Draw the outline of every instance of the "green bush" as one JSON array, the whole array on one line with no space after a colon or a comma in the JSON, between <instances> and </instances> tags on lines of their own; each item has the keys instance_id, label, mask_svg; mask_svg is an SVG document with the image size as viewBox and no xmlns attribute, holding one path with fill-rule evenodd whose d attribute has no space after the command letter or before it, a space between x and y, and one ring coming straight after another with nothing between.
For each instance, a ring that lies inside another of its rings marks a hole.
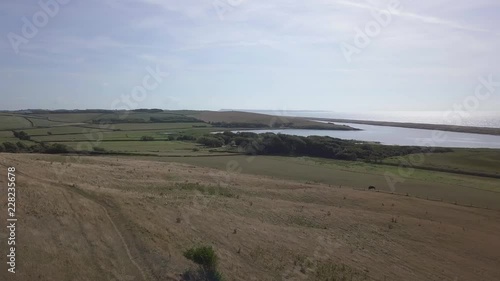
<instances>
[{"instance_id":1,"label":"green bush","mask_svg":"<svg viewBox=\"0 0 500 281\"><path fill-rule=\"evenodd\" d=\"M213 148L220 147L224 145L224 141L222 139L210 136L203 136L197 139L197 143L203 144L205 146Z\"/></svg>"},{"instance_id":2,"label":"green bush","mask_svg":"<svg viewBox=\"0 0 500 281\"><path fill-rule=\"evenodd\" d=\"M188 259L199 265L201 267L197 270L190 270L186 271L183 275L183 280L188 281L222 281L224 280L221 273L217 269L218 259L214 250L211 246L201 246L192 248L184 252L184 256Z\"/></svg>"},{"instance_id":3,"label":"green bush","mask_svg":"<svg viewBox=\"0 0 500 281\"><path fill-rule=\"evenodd\" d=\"M155 140L154 137L148 136L142 136L141 139L141 141L153 141Z\"/></svg>"},{"instance_id":4,"label":"green bush","mask_svg":"<svg viewBox=\"0 0 500 281\"><path fill-rule=\"evenodd\" d=\"M68 147L67 146L62 144L57 144L57 143L46 147L45 152L46 153L51 154L68 153L69 151Z\"/></svg>"},{"instance_id":5,"label":"green bush","mask_svg":"<svg viewBox=\"0 0 500 281\"><path fill-rule=\"evenodd\" d=\"M11 142L4 142L3 145L5 152L14 153L18 152L18 148L17 145Z\"/></svg>"},{"instance_id":6,"label":"green bush","mask_svg":"<svg viewBox=\"0 0 500 281\"><path fill-rule=\"evenodd\" d=\"M105 152L106 150L104 148L100 147L93 147L93 150L96 152Z\"/></svg>"},{"instance_id":7,"label":"green bush","mask_svg":"<svg viewBox=\"0 0 500 281\"><path fill-rule=\"evenodd\" d=\"M14 137L15 137L21 140L31 140L31 138L27 133L23 131L17 132L18 131L13 131L13 133Z\"/></svg>"},{"instance_id":8,"label":"green bush","mask_svg":"<svg viewBox=\"0 0 500 281\"><path fill-rule=\"evenodd\" d=\"M28 150L28 146L23 143L19 141L19 142L16 143L16 145L18 148L18 150L23 152Z\"/></svg>"},{"instance_id":9,"label":"green bush","mask_svg":"<svg viewBox=\"0 0 500 281\"><path fill-rule=\"evenodd\" d=\"M188 259L203 267L205 269L215 269L217 264L217 258L216 254L214 250L211 246L202 246L200 247L195 247L190 249L185 252L184 251L184 256Z\"/></svg>"},{"instance_id":10,"label":"green bush","mask_svg":"<svg viewBox=\"0 0 500 281\"><path fill-rule=\"evenodd\" d=\"M196 137L195 137L191 135L181 135L176 138L176 139L180 141L192 141L196 140Z\"/></svg>"}]
</instances>

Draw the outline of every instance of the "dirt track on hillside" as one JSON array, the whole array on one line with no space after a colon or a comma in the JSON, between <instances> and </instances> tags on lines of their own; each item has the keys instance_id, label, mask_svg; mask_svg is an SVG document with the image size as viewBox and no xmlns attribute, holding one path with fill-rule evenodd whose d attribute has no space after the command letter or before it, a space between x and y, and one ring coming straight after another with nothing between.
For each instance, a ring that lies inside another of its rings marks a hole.
<instances>
[{"instance_id":1,"label":"dirt track on hillside","mask_svg":"<svg viewBox=\"0 0 500 281\"><path fill-rule=\"evenodd\" d=\"M5 254L0 258L0 280L180 280L180 274L194 266L182 256L182 252L193 245L208 244L214 246L220 258L220 268L227 280L324 280L328 276L349 276L356 280L498 280L500 276L500 212L473 208L373 192L300 183L255 176L230 174L220 171L180 164L110 158L84 157L68 161L59 156L10 154L0 154L0 183L2 187L0 222L6 222L6 166L17 167L18 193L17 198L19 223L18 234L18 273L14 276L6 273ZM7 241L3 226L0 239ZM6 242L0 242L1 247L7 248Z\"/></svg>"}]
</instances>

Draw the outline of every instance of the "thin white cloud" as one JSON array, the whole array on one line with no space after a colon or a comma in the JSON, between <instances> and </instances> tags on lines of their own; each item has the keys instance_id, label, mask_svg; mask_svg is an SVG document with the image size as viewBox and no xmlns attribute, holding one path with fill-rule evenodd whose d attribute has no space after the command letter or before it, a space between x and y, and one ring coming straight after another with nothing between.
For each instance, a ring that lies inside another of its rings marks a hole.
<instances>
[{"instance_id":1,"label":"thin white cloud","mask_svg":"<svg viewBox=\"0 0 500 281\"><path fill-rule=\"evenodd\" d=\"M491 32L485 29L467 25L448 20L438 18L430 16L422 15L404 11L404 4L401 4L401 9L393 14L397 16L409 19L417 20L424 23L433 24L439 25L462 30L480 32ZM354 1L337 0L336 3L346 6L361 8L361 9L374 10L381 12L387 10L383 8Z\"/></svg>"},{"instance_id":2,"label":"thin white cloud","mask_svg":"<svg viewBox=\"0 0 500 281\"><path fill-rule=\"evenodd\" d=\"M253 47L260 46L272 48L276 48L278 42L269 40L259 40L255 41L237 41L215 42L209 42L201 44L182 47L175 50L176 51L198 50L205 49L225 48L230 47Z\"/></svg>"}]
</instances>

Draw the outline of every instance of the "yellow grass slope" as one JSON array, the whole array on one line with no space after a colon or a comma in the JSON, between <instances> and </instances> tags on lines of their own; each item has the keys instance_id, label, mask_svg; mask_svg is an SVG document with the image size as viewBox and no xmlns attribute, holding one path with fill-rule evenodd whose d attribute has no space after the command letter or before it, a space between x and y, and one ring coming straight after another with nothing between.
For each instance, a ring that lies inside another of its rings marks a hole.
<instances>
[{"instance_id":1,"label":"yellow grass slope","mask_svg":"<svg viewBox=\"0 0 500 281\"><path fill-rule=\"evenodd\" d=\"M193 265L182 256L183 251L195 245L213 245L217 252L221 271L227 280L345 280L413 280L497 280L500 276L500 239L500 212L459 206L373 192L306 184L248 175L235 175L215 170L180 164L110 158L81 158L68 161L61 156L0 154L1 186L6 186L6 166L16 166L18 182L18 272L15 276L6 274L5 256L1 259L0 280L180 280L180 274ZM2 196L1 222L6 220L6 196ZM5 241L6 235L2 231L0 239Z\"/></svg>"}]
</instances>

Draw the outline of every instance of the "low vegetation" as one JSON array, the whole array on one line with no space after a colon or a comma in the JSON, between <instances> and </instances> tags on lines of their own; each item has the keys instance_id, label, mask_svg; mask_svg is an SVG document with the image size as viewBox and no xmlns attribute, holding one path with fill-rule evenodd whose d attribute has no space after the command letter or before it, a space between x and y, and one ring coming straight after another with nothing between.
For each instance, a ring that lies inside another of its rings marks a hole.
<instances>
[{"instance_id":1,"label":"low vegetation","mask_svg":"<svg viewBox=\"0 0 500 281\"><path fill-rule=\"evenodd\" d=\"M198 247L194 247L184 252L184 257L194 262L199 266L199 270L189 270L183 274L183 279L186 281L222 281L224 280L221 273L217 269L218 258L214 250L211 246L202 246Z\"/></svg>"},{"instance_id":2,"label":"low vegetation","mask_svg":"<svg viewBox=\"0 0 500 281\"><path fill-rule=\"evenodd\" d=\"M211 125L215 127L226 128L256 128L254 129L261 128L284 128L289 127L293 124L292 123L280 124L277 125L279 126L273 126L269 124L262 123L258 123L238 122L210 122Z\"/></svg>"},{"instance_id":3,"label":"low vegetation","mask_svg":"<svg viewBox=\"0 0 500 281\"><path fill-rule=\"evenodd\" d=\"M150 136L142 136L141 139L141 141L154 141L155 139L154 137Z\"/></svg>"},{"instance_id":4,"label":"low vegetation","mask_svg":"<svg viewBox=\"0 0 500 281\"><path fill-rule=\"evenodd\" d=\"M54 144L39 143L32 145L28 145L22 142L13 143L11 142L5 142L0 145L0 152L15 153L41 153L52 154L67 153L71 151L66 145L56 143Z\"/></svg>"},{"instance_id":5,"label":"low vegetation","mask_svg":"<svg viewBox=\"0 0 500 281\"><path fill-rule=\"evenodd\" d=\"M27 141L31 140L31 138L27 133L23 131L17 132L18 131L13 131L13 133L14 137L15 137L21 140L29 140Z\"/></svg>"},{"instance_id":6,"label":"low vegetation","mask_svg":"<svg viewBox=\"0 0 500 281\"><path fill-rule=\"evenodd\" d=\"M330 137L314 136L305 137L270 133L259 134L247 132L234 133L227 131L223 133L206 135L202 137L198 138L197 142L211 148L226 146L235 151L255 155L276 155L299 156L309 156L352 161L361 160L372 162L376 162L388 157L401 156L416 153L426 152L425 153L451 152L453 149L445 148L425 148L414 146L388 146L349 140L344 140Z\"/></svg>"},{"instance_id":7,"label":"low vegetation","mask_svg":"<svg viewBox=\"0 0 500 281\"><path fill-rule=\"evenodd\" d=\"M195 191L199 192L204 195L213 196L219 196L231 198L231 197L235 197L235 193L234 195L229 188L224 187L220 186L206 185L202 185L198 183L178 183L174 186L180 190L191 191Z\"/></svg>"}]
</instances>

